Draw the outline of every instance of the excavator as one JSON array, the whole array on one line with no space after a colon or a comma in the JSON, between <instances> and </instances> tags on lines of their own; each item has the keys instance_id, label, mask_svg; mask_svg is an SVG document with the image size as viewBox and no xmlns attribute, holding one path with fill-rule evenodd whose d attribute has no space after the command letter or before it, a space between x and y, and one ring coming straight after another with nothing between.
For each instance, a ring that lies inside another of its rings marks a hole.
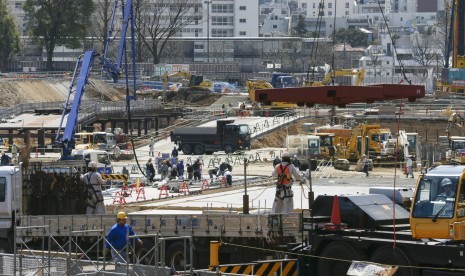
<instances>
[{"instance_id":1,"label":"excavator","mask_svg":"<svg viewBox=\"0 0 465 276\"><path fill-rule=\"evenodd\" d=\"M333 69L326 73L325 77L323 80L319 81L308 81L308 80L304 82L303 86L320 86L331 85L332 83L333 78L337 77L346 76L356 76L355 86L359 86L362 84L365 74L365 69L357 70L359 69Z\"/></svg>"},{"instance_id":2,"label":"excavator","mask_svg":"<svg viewBox=\"0 0 465 276\"><path fill-rule=\"evenodd\" d=\"M338 158L343 159L347 159L351 161L358 161L362 156L364 154L371 157L376 157L381 156L384 148L384 143L391 139L392 135L390 130L386 128L381 128L381 125L377 124L360 124L352 129L349 137L337 136L335 141L338 141L338 149L337 147Z\"/></svg>"},{"instance_id":3,"label":"excavator","mask_svg":"<svg viewBox=\"0 0 465 276\"><path fill-rule=\"evenodd\" d=\"M246 82L246 86L249 94L249 98L250 98L256 107L255 94L256 90L265 89L274 89L273 85L269 82L265 80L259 79L247 79ZM285 112L289 109L295 108L297 105L293 103L281 102L271 102L270 104L262 107L270 116L274 116L276 112ZM258 115L263 115L262 113Z\"/></svg>"},{"instance_id":4,"label":"excavator","mask_svg":"<svg viewBox=\"0 0 465 276\"><path fill-rule=\"evenodd\" d=\"M179 71L171 74L168 74L166 71L163 77L163 88L166 89L169 82L171 78L176 78L174 77L182 78L184 81L183 85L187 86L189 88L193 89L206 90L210 90L210 92L213 88L213 83L209 80L204 80L203 76L195 75L192 74L186 71Z\"/></svg>"}]
</instances>

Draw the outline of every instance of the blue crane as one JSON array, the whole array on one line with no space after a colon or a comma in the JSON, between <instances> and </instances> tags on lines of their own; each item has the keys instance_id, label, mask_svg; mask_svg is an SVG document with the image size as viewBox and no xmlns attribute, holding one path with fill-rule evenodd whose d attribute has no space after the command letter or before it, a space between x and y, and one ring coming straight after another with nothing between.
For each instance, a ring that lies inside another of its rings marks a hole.
<instances>
[{"instance_id":1,"label":"blue crane","mask_svg":"<svg viewBox=\"0 0 465 276\"><path fill-rule=\"evenodd\" d=\"M56 137L56 142L59 143L62 149L62 160L67 160L72 159L71 154L74 147L74 136L76 132L78 118L82 97L85 91L93 64L95 57L99 58L104 72L116 83L119 76L122 72L121 66L124 58L125 71L126 73L126 110L130 115L130 100L136 100L135 59L135 40L133 6L131 0L127 0L125 4L123 0L116 0L113 11L107 39L103 56L94 50L89 50L79 57L77 60L67 98ZM120 2L123 9L123 20L120 43L119 43L117 59L116 63L107 57L110 40L114 26L114 20L117 9ZM129 23L131 26L131 43L132 59L133 81L133 95L129 94L128 62L126 50L126 38L127 30ZM67 114L68 115L62 137L61 134L62 124ZM75 95L71 101L72 95Z\"/></svg>"}]
</instances>

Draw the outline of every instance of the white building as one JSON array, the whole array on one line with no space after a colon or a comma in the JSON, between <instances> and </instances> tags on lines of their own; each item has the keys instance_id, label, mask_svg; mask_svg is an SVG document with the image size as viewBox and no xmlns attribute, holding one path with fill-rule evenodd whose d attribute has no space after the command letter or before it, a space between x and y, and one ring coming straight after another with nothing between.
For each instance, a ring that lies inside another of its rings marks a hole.
<instances>
[{"instance_id":1,"label":"white building","mask_svg":"<svg viewBox=\"0 0 465 276\"><path fill-rule=\"evenodd\" d=\"M346 17L354 14L355 6L355 1L351 0L340 0L338 1L334 0L324 1L325 8L324 6L324 12L323 17ZM298 0L298 8L304 12L309 17L318 17L319 5L322 2L319 0Z\"/></svg>"}]
</instances>

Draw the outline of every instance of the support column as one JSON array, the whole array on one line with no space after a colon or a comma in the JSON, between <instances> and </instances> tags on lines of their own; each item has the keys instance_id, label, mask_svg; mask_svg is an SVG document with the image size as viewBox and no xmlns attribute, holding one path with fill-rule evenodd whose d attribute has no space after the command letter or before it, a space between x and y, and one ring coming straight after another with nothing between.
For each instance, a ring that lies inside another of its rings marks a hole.
<instances>
[{"instance_id":1,"label":"support column","mask_svg":"<svg viewBox=\"0 0 465 276\"><path fill-rule=\"evenodd\" d=\"M138 137L141 137L141 127L142 123L141 125L141 120L138 120L137 123L137 129Z\"/></svg>"},{"instance_id":2,"label":"support column","mask_svg":"<svg viewBox=\"0 0 465 276\"><path fill-rule=\"evenodd\" d=\"M38 132L38 148L45 148L45 130L43 129L39 129Z\"/></svg>"},{"instance_id":3,"label":"support column","mask_svg":"<svg viewBox=\"0 0 465 276\"><path fill-rule=\"evenodd\" d=\"M147 136L148 134L149 123L150 119L148 118L147 117L144 121L144 136Z\"/></svg>"},{"instance_id":4,"label":"support column","mask_svg":"<svg viewBox=\"0 0 465 276\"><path fill-rule=\"evenodd\" d=\"M128 122L126 121L124 121L123 124L123 132L127 134L129 134L128 130L129 128Z\"/></svg>"},{"instance_id":5,"label":"support column","mask_svg":"<svg viewBox=\"0 0 465 276\"><path fill-rule=\"evenodd\" d=\"M56 134L56 132L53 128L51 131L52 136L51 134L51 143L52 145L55 144Z\"/></svg>"},{"instance_id":6,"label":"support column","mask_svg":"<svg viewBox=\"0 0 465 276\"><path fill-rule=\"evenodd\" d=\"M8 130L8 143L10 147L13 143L14 142L13 139L14 135L13 137L13 130Z\"/></svg>"},{"instance_id":7,"label":"support column","mask_svg":"<svg viewBox=\"0 0 465 276\"><path fill-rule=\"evenodd\" d=\"M25 134L24 135L25 139L25 143L27 152L30 152L31 148L31 137L30 130L25 130Z\"/></svg>"},{"instance_id":8,"label":"support column","mask_svg":"<svg viewBox=\"0 0 465 276\"><path fill-rule=\"evenodd\" d=\"M101 131L105 131L106 129L106 123L107 122L103 121L99 124L101 124L100 129L101 127Z\"/></svg>"},{"instance_id":9,"label":"support column","mask_svg":"<svg viewBox=\"0 0 465 276\"><path fill-rule=\"evenodd\" d=\"M111 122L111 126L113 132L115 129L117 124L115 120L113 120Z\"/></svg>"},{"instance_id":10,"label":"support column","mask_svg":"<svg viewBox=\"0 0 465 276\"><path fill-rule=\"evenodd\" d=\"M159 131L159 119L158 115L155 119L155 136L158 136L159 134L158 129Z\"/></svg>"}]
</instances>

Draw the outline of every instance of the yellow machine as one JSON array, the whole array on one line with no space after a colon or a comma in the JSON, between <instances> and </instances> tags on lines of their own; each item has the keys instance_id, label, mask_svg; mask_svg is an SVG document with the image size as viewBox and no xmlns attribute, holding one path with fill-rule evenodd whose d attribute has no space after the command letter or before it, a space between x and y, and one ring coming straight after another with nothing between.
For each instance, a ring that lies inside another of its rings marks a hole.
<instances>
[{"instance_id":1,"label":"yellow machine","mask_svg":"<svg viewBox=\"0 0 465 276\"><path fill-rule=\"evenodd\" d=\"M246 85L249 95L249 97L255 105L255 90L262 89L269 89L273 88L272 84L269 82L264 80L256 79L250 79L246 80ZM297 105L293 103L279 102L273 102L270 106L264 107L267 108L284 109L297 107Z\"/></svg>"},{"instance_id":2,"label":"yellow machine","mask_svg":"<svg viewBox=\"0 0 465 276\"><path fill-rule=\"evenodd\" d=\"M318 86L331 85L332 79L336 77L347 76L356 76L355 86L359 86L362 84L365 74L365 70L363 69L359 70L353 69L335 69L330 71L326 74L324 79L320 81L306 81L303 86Z\"/></svg>"},{"instance_id":3,"label":"yellow machine","mask_svg":"<svg viewBox=\"0 0 465 276\"><path fill-rule=\"evenodd\" d=\"M336 136L336 141L346 141L345 144L341 144L341 148L338 148L338 157L344 159L352 160L356 160L360 159L363 154L371 157L376 156L381 156L383 149L383 142L386 142L393 137L390 130L386 128L381 128L380 124L361 124L351 130L350 136L347 140L347 137L340 137Z\"/></svg>"},{"instance_id":4,"label":"yellow machine","mask_svg":"<svg viewBox=\"0 0 465 276\"><path fill-rule=\"evenodd\" d=\"M172 74L165 73L163 77L163 88L166 89L169 82L171 78L179 77L183 79L184 81L183 85L184 85L190 88L203 89L213 90L213 85L211 81L209 80L205 80L204 81L203 76L193 75L186 71L179 71Z\"/></svg>"},{"instance_id":5,"label":"yellow machine","mask_svg":"<svg viewBox=\"0 0 465 276\"><path fill-rule=\"evenodd\" d=\"M421 176L417 184L416 192L410 214L410 225L413 237L418 239L422 238L439 239L465 240L465 166L440 165L436 167L429 169L427 173Z\"/></svg>"}]
</instances>

